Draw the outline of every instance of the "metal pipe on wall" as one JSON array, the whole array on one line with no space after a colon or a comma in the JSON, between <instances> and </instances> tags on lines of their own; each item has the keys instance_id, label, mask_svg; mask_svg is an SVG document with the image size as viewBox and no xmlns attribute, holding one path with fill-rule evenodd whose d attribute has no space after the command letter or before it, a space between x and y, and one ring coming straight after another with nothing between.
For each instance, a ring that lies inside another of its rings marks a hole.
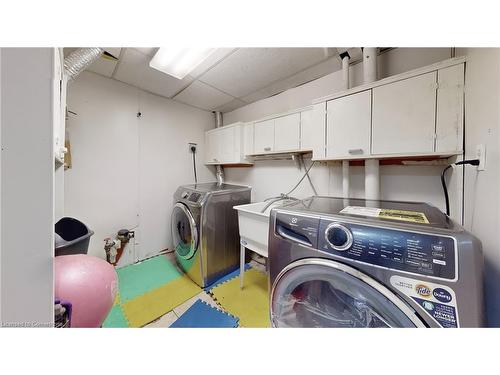
<instances>
[{"instance_id":1,"label":"metal pipe on wall","mask_svg":"<svg viewBox=\"0 0 500 375\"><path fill-rule=\"evenodd\" d=\"M365 162L365 199L378 200L380 199L380 184L379 163L379 159L367 159ZM377 80L377 62L378 48L363 48L363 75L365 84L373 82Z\"/></svg>"},{"instance_id":2,"label":"metal pipe on wall","mask_svg":"<svg viewBox=\"0 0 500 375\"><path fill-rule=\"evenodd\" d=\"M216 177L217 183L220 187L224 182L224 174L223 167L220 165L216 165ZM214 111L215 119L215 128L219 128L223 126L223 117L222 112L218 111Z\"/></svg>"}]
</instances>

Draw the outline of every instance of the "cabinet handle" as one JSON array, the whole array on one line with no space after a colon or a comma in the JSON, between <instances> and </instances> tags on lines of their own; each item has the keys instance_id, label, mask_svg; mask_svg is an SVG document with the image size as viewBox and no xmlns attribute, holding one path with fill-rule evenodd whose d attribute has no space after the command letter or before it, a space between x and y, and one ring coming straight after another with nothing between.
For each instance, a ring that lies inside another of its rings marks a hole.
<instances>
[{"instance_id":1,"label":"cabinet handle","mask_svg":"<svg viewBox=\"0 0 500 375\"><path fill-rule=\"evenodd\" d=\"M266 147L265 146L264 151L271 151L271 147Z\"/></svg>"},{"instance_id":2,"label":"cabinet handle","mask_svg":"<svg viewBox=\"0 0 500 375\"><path fill-rule=\"evenodd\" d=\"M359 148L360 149L349 149L348 152L350 154L361 154L363 153L363 149Z\"/></svg>"}]
</instances>

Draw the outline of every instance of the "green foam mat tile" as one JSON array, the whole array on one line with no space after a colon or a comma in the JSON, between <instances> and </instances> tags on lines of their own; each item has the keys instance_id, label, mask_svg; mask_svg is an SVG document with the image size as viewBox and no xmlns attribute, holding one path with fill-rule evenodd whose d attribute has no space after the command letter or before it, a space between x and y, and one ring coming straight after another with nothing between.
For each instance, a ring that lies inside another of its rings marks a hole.
<instances>
[{"instance_id":1,"label":"green foam mat tile","mask_svg":"<svg viewBox=\"0 0 500 375\"><path fill-rule=\"evenodd\" d=\"M122 309L120 305L114 305L102 325L103 328L125 328L129 327L128 321L126 319Z\"/></svg>"},{"instance_id":2,"label":"green foam mat tile","mask_svg":"<svg viewBox=\"0 0 500 375\"><path fill-rule=\"evenodd\" d=\"M175 266L163 254L144 261L140 263L131 265L117 269L119 285L120 303L122 304L144 294L149 291L157 288L181 276L181 274Z\"/></svg>"}]
</instances>

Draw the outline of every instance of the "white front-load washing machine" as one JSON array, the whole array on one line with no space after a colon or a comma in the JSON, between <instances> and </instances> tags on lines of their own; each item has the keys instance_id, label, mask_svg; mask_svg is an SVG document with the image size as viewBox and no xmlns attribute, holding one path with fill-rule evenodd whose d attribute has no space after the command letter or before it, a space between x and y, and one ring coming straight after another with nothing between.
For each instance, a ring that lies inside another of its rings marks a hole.
<instances>
[{"instance_id":1,"label":"white front-load washing machine","mask_svg":"<svg viewBox=\"0 0 500 375\"><path fill-rule=\"evenodd\" d=\"M480 242L436 208L424 203L377 201L323 197L312 197L271 211L269 241L270 292L270 310L272 325L276 327L480 327L484 325L483 286L483 259Z\"/></svg>"}]
</instances>

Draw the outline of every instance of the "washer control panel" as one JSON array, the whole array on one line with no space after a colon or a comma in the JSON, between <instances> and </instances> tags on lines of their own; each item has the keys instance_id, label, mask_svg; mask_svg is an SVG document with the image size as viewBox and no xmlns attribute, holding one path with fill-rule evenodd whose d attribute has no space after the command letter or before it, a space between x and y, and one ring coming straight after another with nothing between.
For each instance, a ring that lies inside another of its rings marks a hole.
<instances>
[{"instance_id":1,"label":"washer control panel","mask_svg":"<svg viewBox=\"0 0 500 375\"><path fill-rule=\"evenodd\" d=\"M275 235L298 244L323 251L341 257L368 264L415 274L453 280L457 279L455 241L450 237L357 224L355 224L312 216L304 216L278 212L276 218L274 229Z\"/></svg>"},{"instance_id":2,"label":"washer control panel","mask_svg":"<svg viewBox=\"0 0 500 375\"><path fill-rule=\"evenodd\" d=\"M322 219L319 226L318 249L329 253L361 262L417 274L442 278L452 280L456 278L455 250L455 243L452 238L429 234L424 234L393 229L389 229L355 224L336 222Z\"/></svg>"}]
</instances>

